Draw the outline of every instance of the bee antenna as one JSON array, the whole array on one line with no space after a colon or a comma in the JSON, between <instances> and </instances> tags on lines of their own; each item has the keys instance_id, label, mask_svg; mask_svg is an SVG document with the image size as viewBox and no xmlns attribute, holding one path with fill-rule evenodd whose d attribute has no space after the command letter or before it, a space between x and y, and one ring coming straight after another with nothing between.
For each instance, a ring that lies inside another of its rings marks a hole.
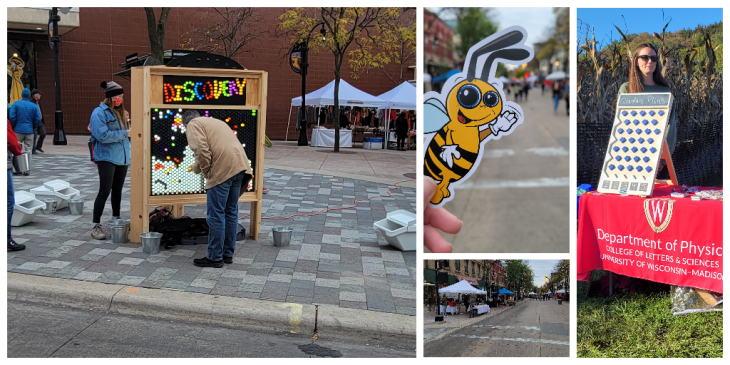
<instances>
[{"instance_id":1,"label":"bee antenna","mask_svg":"<svg viewBox=\"0 0 730 365\"><path fill-rule=\"evenodd\" d=\"M487 82L490 75L491 68L496 58L500 58L514 61L518 61L526 59L530 56L530 52L524 49L518 48L513 48L509 49L502 49L491 53L484 64L482 72L479 78L480 79L485 82Z\"/></svg>"},{"instance_id":2,"label":"bee antenna","mask_svg":"<svg viewBox=\"0 0 730 365\"><path fill-rule=\"evenodd\" d=\"M490 42L476 50L470 55L469 62L469 66L467 72L467 79L472 82L476 77L475 75L476 71L477 59L482 55L511 46L520 42L523 38L523 33L517 30L514 30Z\"/></svg>"}]
</instances>

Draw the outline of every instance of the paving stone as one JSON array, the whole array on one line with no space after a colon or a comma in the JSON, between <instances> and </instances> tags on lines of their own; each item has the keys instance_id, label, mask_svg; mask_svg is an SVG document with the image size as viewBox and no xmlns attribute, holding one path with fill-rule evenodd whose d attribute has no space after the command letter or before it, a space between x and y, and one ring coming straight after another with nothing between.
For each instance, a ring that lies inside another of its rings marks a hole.
<instances>
[{"instance_id":1,"label":"paving stone","mask_svg":"<svg viewBox=\"0 0 730 365\"><path fill-rule=\"evenodd\" d=\"M146 278L147 277L131 276L128 275L123 277L117 281L118 284L131 285L138 285L142 283Z\"/></svg>"},{"instance_id":2,"label":"paving stone","mask_svg":"<svg viewBox=\"0 0 730 365\"><path fill-rule=\"evenodd\" d=\"M339 296L340 301L366 302L366 295L363 291L363 293L344 291L340 291Z\"/></svg>"},{"instance_id":3,"label":"paving stone","mask_svg":"<svg viewBox=\"0 0 730 365\"><path fill-rule=\"evenodd\" d=\"M399 209L416 210L417 195L414 188L394 189L392 198L379 198L360 203L357 207L314 215L262 221L260 240L238 241L234 262L221 269L194 267L191 258L205 256L207 245L177 246L154 255L144 254L140 245L131 243L119 245L108 240L96 241L89 236L90 216L69 216L65 210L53 216L39 216L33 225L13 228L16 241L27 244L32 250L8 253L6 266L8 271L30 274L129 285L168 290L182 290L209 294L280 301L337 305L344 307L415 315L415 291L417 280L417 252L402 252L394 249L372 228L373 222L384 218L388 212ZM329 207L340 207L354 200L382 194L388 185L344 178L294 172L267 168L263 173L270 189L263 202L265 216L289 215L299 212L316 212ZM45 175L36 174L16 182L18 190L36 187L49 178L57 178L67 181L80 190L84 199L92 201L97 192L98 180L95 166L89 165L84 156L42 155L33 161L37 170L53 172ZM294 230L290 246L285 248L274 247L271 227L284 224ZM205 218L205 205L186 205L186 215ZM125 185L122 202L122 217L129 217L130 188ZM111 213L110 201L104 208L104 229L109 232L106 222ZM250 212L248 204L240 204L241 215ZM56 166L80 166L75 170L60 169Z\"/></svg>"},{"instance_id":4,"label":"paving stone","mask_svg":"<svg viewBox=\"0 0 730 365\"><path fill-rule=\"evenodd\" d=\"M331 279L317 278L315 281L315 286L322 287L335 288L339 288L340 286L340 282L339 280Z\"/></svg>"}]
</instances>

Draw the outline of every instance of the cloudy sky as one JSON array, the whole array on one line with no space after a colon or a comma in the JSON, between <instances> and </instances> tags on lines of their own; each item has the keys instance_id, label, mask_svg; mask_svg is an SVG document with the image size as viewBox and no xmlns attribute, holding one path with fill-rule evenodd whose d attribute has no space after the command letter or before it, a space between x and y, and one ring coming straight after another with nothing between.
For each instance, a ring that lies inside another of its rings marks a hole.
<instances>
[{"instance_id":1,"label":"cloudy sky","mask_svg":"<svg viewBox=\"0 0 730 365\"><path fill-rule=\"evenodd\" d=\"M534 273L533 281L534 285L539 287L545 284L545 275L549 276L555 266L560 260L525 260L528 262Z\"/></svg>"},{"instance_id":2,"label":"cloudy sky","mask_svg":"<svg viewBox=\"0 0 730 365\"><path fill-rule=\"evenodd\" d=\"M526 45L532 47L534 43L544 41L550 37L555 20L555 15L552 8L548 7L544 8L529 8L531 7L515 8L503 7L501 8L491 8L492 19L498 23L498 29L501 30L516 25L522 26L527 31L528 35ZM455 16L446 11L438 16L444 20L456 18ZM432 7L427 8L434 13L438 13L441 8Z\"/></svg>"}]
</instances>

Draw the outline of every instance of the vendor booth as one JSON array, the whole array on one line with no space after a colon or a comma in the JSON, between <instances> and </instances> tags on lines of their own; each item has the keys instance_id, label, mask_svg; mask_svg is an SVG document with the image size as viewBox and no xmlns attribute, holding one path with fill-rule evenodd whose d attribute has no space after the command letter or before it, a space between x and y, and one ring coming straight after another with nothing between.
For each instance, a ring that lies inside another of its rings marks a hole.
<instances>
[{"instance_id":1,"label":"vendor booth","mask_svg":"<svg viewBox=\"0 0 730 365\"><path fill-rule=\"evenodd\" d=\"M439 295L450 294L488 294L487 292L479 289L475 288L471 285L465 280L462 280L454 284L440 289L439 290ZM490 310L488 305L484 305L478 306L472 305L466 310L470 313L474 313L476 309L476 314L489 313ZM450 306L446 308L442 308L442 313L456 314L458 311L457 307L452 307Z\"/></svg>"},{"instance_id":2,"label":"vendor booth","mask_svg":"<svg viewBox=\"0 0 730 365\"><path fill-rule=\"evenodd\" d=\"M382 108L386 107L386 102L382 99L369 94L358 89L341 79L339 85L339 103L340 107L371 107ZM305 102L307 106L313 106L319 108L334 105L334 97L335 79L325 86L306 95ZM335 129L327 129L319 126L319 119L318 120L317 127L312 130L312 135L310 145L314 147L334 147ZM340 129L340 147L352 147L352 131L347 129ZM292 98L289 117L287 125L287 137L290 125L291 113L293 107L301 106L302 102L302 97ZM339 127L339 122L337 119L334 126Z\"/></svg>"},{"instance_id":3,"label":"vendor booth","mask_svg":"<svg viewBox=\"0 0 730 365\"><path fill-rule=\"evenodd\" d=\"M182 67L148 66L132 68L131 80L132 111L131 144L131 242L140 242L140 234L149 232L149 214L151 208L163 206L170 208L175 217L184 216L184 205L206 204L205 178L190 171L194 161L193 151L188 146L182 116L186 110L196 110L203 116L213 117L226 122L243 146L253 170L253 178L238 201L251 203L249 235L254 238L259 236L262 205L263 172L265 131L266 126L267 72L237 69L221 69Z\"/></svg>"},{"instance_id":4,"label":"vendor booth","mask_svg":"<svg viewBox=\"0 0 730 365\"><path fill-rule=\"evenodd\" d=\"M616 102L615 116L612 128L607 130L606 148L603 163L591 166L591 170L601 173L595 190L580 195L578 208L577 263L577 275L579 280L589 281L591 270L608 270L609 294L614 290L611 282L613 273L672 285L676 288L693 288L709 306L717 303L711 292L723 293L723 245L722 188L680 185L668 138L677 103L671 93L633 93L620 95ZM669 180L657 180L657 171L666 170ZM686 133L684 143L689 143Z\"/></svg>"},{"instance_id":5,"label":"vendor booth","mask_svg":"<svg viewBox=\"0 0 730 365\"><path fill-rule=\"evenodd\" d=\"M386 101L386 108L389 110L416 110L416 87L411 83L406 81L395 88L378 96L380 98ZM386 138L384 146L388 146L389 142L395 141L397 140L394 132L390 132L391 123L396 122L390 119L391 113L386 112L386 120L385 124ZM415 140L415 136L412 136L410 132L406 142L407 146L410 150L411 140ZM415 126L411 126L411 130L415 128Z\"/></svg>"}]
</instances>

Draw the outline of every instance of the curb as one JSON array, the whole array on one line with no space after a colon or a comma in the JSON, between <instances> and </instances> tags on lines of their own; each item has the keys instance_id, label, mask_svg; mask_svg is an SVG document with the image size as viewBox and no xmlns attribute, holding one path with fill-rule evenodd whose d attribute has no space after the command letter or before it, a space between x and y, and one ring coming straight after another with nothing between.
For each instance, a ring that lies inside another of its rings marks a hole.
<instances>
[{"instance_id":1,"label":"curb","mask_svg":"<svg viewBox=\"0 0 730 365\"><path fill-rule=\"evenodd\" d=\"M473 324L492 317L500 315L510 310L515 308L525 302L523 300L521 303L517 303L515 306L507 307L503 310L491 316L480 317L476 317L476 320L472 321L467 321L467 322L443 332L432 338L428 339L424 339L424 343L440 340L449 335L466 327L473 325Z\"/></svg>"},{"instance_id":2,"label":"curb","mask_svg":"<svg viewBox=\"0 0 730 365\"><path fill-rule=\"evenodd\" d=\"M195 293L171 290L145 288L116 284L107 284L7 272L7 299L64 306L90 310L100 310L108 312L182 322L189 322L250 330L255 329L268 332L283 332L313 334L316 326L318 338L360 338L397 339L416 342L416 316L412 316L345 308L336 306L289 303Z\"/></svg>"}]
</instances>

